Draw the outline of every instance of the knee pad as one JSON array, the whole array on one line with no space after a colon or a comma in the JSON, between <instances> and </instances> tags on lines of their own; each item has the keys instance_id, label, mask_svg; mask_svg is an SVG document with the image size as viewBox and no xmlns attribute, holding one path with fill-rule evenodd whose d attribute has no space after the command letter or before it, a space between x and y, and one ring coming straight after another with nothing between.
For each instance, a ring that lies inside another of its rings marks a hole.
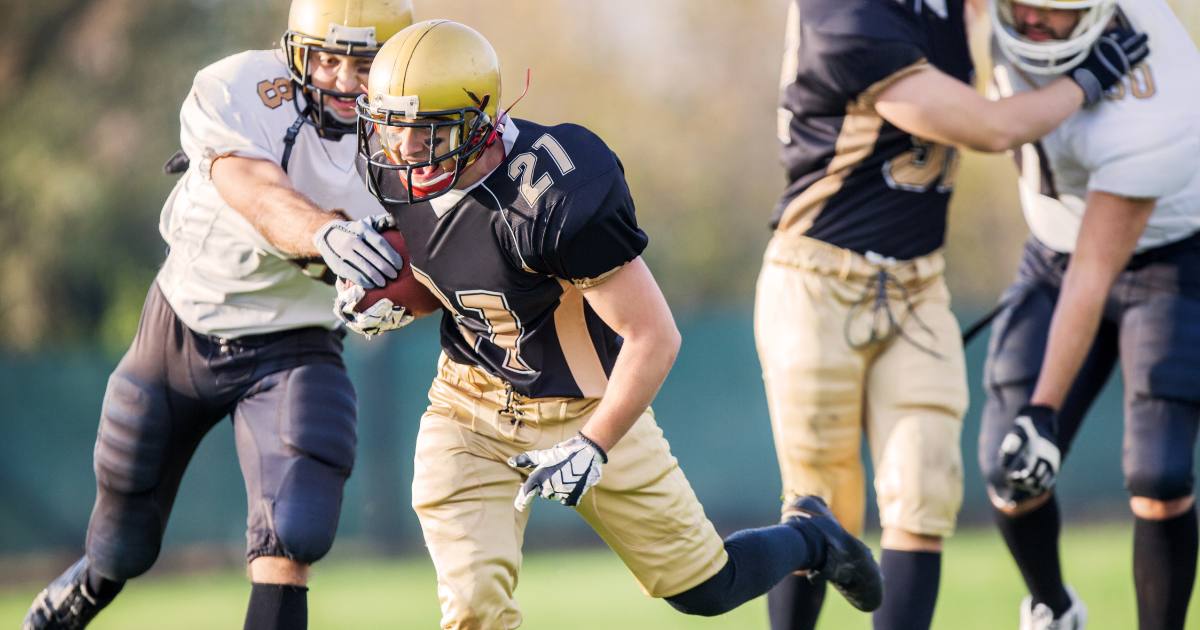
<instances>
[{"instance_id":1,"label":"knee pad","mask_svg":"<svg viewBox=\"0 0 1200 630\"><path fill-rule=\"evenodd\" d=\"M129 497L110 493L101 488L89 526L86 543L87 556L97 573L115 581L124 581L137 577L150 569L159 555L164 524L157 506L147 495Z\"/></svg>"},{"instance_id":2,"label":"knee pad","mask_svg":"<svg viewBox=\"0 0 1200 630\"><path fill-rule=\"evenodd\" d=\"M1139 461L1126 470L1125 475L1126 487L1131 496L1162 500L1178 499L1192 494L1193 486L1193 475L1190 466L1190 459L1188 457L1187 466L1179 465L1179 462L1163 461Z\"/></svg>"},{"instance_id":3,"label":"knee pad","mask_svg":"<svg viewBox=\"0 0 1200 630\"><path fill-rule=\"evenodd\" d=\"M963 477L960 444L961 423L957 418L931 413L910 415L898 420L888 435L881 455L876 462L875 485L879 506L881 524L886 528L892 527L918 534L949 536L954 530L958 511L962 501Z\"/></svg>"},{"instance_id":4,"label":"knee pad","mask_svg":"<svg viewBox=\"0 0 1200 630\"><path fill-rule=\"evenodd\" d=\"M113 491L125 494L147 492L158 484L167 456L170 434L169 408L163 388L142 383L118 371L111 374L102 407L101 420L94 452L94 469L99 484Z\"/></svg>"},{"instance_id":5,"label":"knee pad","mask_svg":"<svg viewBox=\"0 0 1200 630\"><path fill-rule=\"evenodd\" d=\"M345 473L310 458L299 458L292 463L275 501L272 520L275 538L283 556L305 564L312 564L324 557L332 547L339 519L343 488L346 478Z\"/></svg>"}]
</instances>

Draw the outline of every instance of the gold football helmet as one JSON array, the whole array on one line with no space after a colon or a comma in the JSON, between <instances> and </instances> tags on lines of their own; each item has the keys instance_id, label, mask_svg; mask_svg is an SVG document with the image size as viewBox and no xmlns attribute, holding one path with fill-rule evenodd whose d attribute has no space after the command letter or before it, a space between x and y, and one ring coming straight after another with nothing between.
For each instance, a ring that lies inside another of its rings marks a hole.
<instances>
[{"instance_id":1,"label":"gold football helmet","mask_svg":"<svg viewBox=\"0 0 1200 630\"><path fill-rule=\"evenodd\" d=\"M501 80L498 56L486 38L469 27L449 20L430 20L411 25L387 42L378 53L369 75L367 94L358 98L359 163L371 192L384 203L410 203L431 199L452 189L462 173L496 137ZM399 178L384 182L386 173L395 173ZM398 180L402 194L391 194Z\"/></svg>"},{"instance_id":2,"label":"gold football helmet","mask_svg":"<svg viewBox=\"0 0 1200 630\"><path fill-rule=\"evenodd\" d=\"M346 93L315 87L310 78L316 51L367 58L374 57L384 42L414 21L411 0L292 0L289 13L288 28L281 41L292 80L303 94L306 110L301 110L300 99L292 99L299 112L308 116L321 137L337 138L354 131L353 123L340 121L325 112L325 97L356 98L359 93Z\"/></svg>"}]
</instances>

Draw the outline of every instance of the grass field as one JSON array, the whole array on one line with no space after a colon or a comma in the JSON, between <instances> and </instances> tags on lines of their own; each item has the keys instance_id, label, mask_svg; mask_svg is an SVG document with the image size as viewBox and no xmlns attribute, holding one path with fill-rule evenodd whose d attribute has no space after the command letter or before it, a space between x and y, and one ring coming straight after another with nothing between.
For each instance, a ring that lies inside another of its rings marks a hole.
<instances>
[{"instance_id":1,"label":"grass field","mask_svg":"<svg viewBox=\"0 0 1200 630\"><path fill-rule=\"evenodd\" d=\"M756 600L725 616L713 619L690 618L677 614L664 603L644 597L615 556L603 549L583 551L531 554L526 561L517 595L525 614L525 628L582 630L619 628L623 630L662 629L766 628L765 602ZM310 597L310 627L315 629L372 628L437 628L438 614L432 567L424 557L399 560L335 560L322 564L314 575ZM240 572L223 572L168 576L134 582L91 627L97 630L169 629L174 630L240 628L248 589ZM1017 603L1024 592L1016 572L994 531L983 529L962 532L949 543L934 627L940 629L1015 629ZM1071 529L1064 547L1068 579L1087 602L1092 630L1125 630L1135 628L1129 528L1113 525ZM831 594L820 624L824 630L869 628L869 618L850 609L838 596ZM0 591L0 627L15 627L39 584L22 589ZM1188 628L1200 628L1195 597Z\"/></svg>"}]
</instances>

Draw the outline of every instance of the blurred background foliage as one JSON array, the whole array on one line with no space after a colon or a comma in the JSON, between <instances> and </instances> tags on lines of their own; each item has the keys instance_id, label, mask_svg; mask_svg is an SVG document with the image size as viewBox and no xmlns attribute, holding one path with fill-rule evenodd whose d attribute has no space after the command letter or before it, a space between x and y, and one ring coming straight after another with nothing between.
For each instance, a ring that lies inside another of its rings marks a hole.
<instances>
[{"instance_id":1,"label":"blurred background foliage","mask_svg":"<svg viewBox=\"0 0 1200 630\"><path fill-rule=\"evenodd\" d=\"M158 211L173 182L159 168L178 144L178 110L196 70L232 52L274 46L285 25L287 0L39 0L4 0L0 36L0 243L0 348L15 352L94 343L118 353L133 335L144 292L164 255L157 231ZM532 69L532 86L514 114L543 122L572 121L594 128L623 157L642 221L653 240L648 257L677 312L720 307L749 308L763 244L770 237L765 225L783 182L773 133L785 1L737 2L679 0L533 1L503 2L414 0L418 19L449 17L473 25L493 41L503 61L506 106L521 93L525 68ZM989 305L1011 276L1025 230L1016 202L1012 167L1004 156L966 158L953 208L948 249L951 282L960 310L979 310ZM1173 2L1195 32L1200 16L1195 0Z\"/></svg>"}]
</instances>

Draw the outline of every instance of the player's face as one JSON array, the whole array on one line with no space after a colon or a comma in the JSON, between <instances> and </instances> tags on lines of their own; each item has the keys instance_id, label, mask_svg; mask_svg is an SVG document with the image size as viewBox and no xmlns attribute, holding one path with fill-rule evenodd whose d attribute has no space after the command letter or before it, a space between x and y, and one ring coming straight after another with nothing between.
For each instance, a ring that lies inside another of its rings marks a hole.
<instances>
[{"instance_id":1,"label":"player's face","mask_svg":"<svg viewBox=\"0 0 1200 630\"><path fill-rule=\"evenodd\" d=\"M449 126L433 127L434 120L419 119L410 122L426 124L409 127L377 125L385 153L392 162L400 165L427 163L411 169L413 189L422 194L439 190L449 185L457 162L452 158L433 163L433 156L446 153L450 150L453 128ZM406 184L408 178L402 177Z\"/></svg>"},{"instance_id":2,"label":"player's face","mask_svg":"<svg viewBox=\"0 0 1200 630\"><path fill-rule=\"evenodd\" d=\"M321 89L357 95L365 92L365 87L371 64L371 59L362 57L335 54L322 51L312 52L310 76L312 84ZM352 124L356 121L355 97L340 97L327 94L323 96L325 111L342 123Z\"/></svg>"},{"instance_id":3,"label":"player's face","mask_svg":"<svg viewBox=\"0 0 1200 630\"><path fill-rule=\"evenodd\" d=\"M1069 37L1081 18L1083 11L1075 9L1047 9L1025 5L1015 1L1012 6L1012 11L1016 29L1023 36L1032 41L1039 42L1057 40L1064 40Z\"/></svg>"}]
</instances>

